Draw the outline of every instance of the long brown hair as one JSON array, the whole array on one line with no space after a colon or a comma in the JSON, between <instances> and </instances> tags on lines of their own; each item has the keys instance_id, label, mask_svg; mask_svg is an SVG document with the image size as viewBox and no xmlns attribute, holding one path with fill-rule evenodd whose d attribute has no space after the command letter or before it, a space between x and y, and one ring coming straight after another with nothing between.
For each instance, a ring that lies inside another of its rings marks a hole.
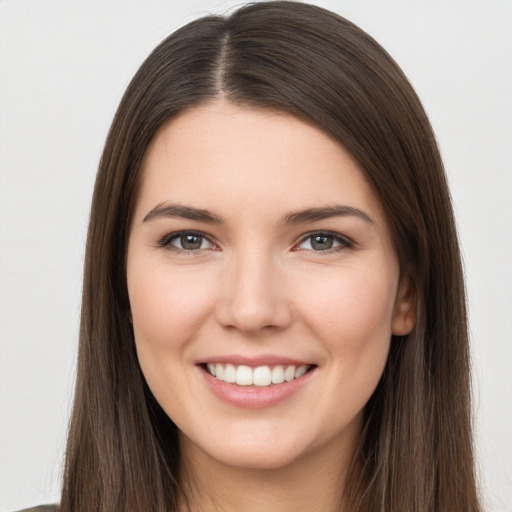
<instances>
[{"instance_id":1,"label":"long brown hair","mask_svg":"<svg viewBox=\"0 0 512 512\"><path fill-rule=\"evenodd\" d=\"M349 510L364 512L476 512L480 510L475 483L470 411L470 367L463 277L452 208L443 167L430 124L417 96L397 64L372 38L348 21L322 8L295 2L272 1L247 5L227 17L209 16L190 23L164 40L149 56L130 83L114 119L101 160L93 198L86 253L76 394L68 438L61 512L176 511L181 491L177 477L180 461L176 427L157 404L145 382L138 363L128 311L125 260L127 233L140 179L141 162L150 141L163 123L182 111L220 97L239 105L282 111L313 123L347 148L359 162L376 191L387 214L400 264L411 273L417 296L417 324L410 335L392 340L388 362L378 387L365 408L364 428L343 496Z\"/></svg>"}]
</instances>

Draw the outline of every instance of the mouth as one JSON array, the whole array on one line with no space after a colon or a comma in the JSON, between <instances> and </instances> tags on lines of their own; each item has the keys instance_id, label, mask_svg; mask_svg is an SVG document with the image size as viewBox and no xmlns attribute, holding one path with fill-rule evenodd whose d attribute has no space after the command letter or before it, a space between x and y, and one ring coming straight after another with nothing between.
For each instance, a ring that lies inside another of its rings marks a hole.
<instances>
[{"instance_id":1,"label":"mouth","mask_svg":"<svg viewBox=\"0 0 512 512\"><path fill-rule=\"evenodd\" d=\"M203 361L196 365L201 374L208 389L218 398L232 407L254 409L270 408L289 400L294 395L298 394L301 389L310 387L317 369L318 365L297 360L289 360L269 354L251 358L247 358L240 356L230 356Z\"/></svg>"},{"instance_id":2,"label":"mouth","mask_svg":"<svg viewBox=\"0 0 512 512\"><path fill-rule=\"evenodd\" d=\"M229 363L203 363L201 366L203 370L216 379L216 380L245 387L252 386L261 388L270 387L285 383L289 383L301 378L307 373L313 370L317 366L308 364L296 365L263 365L255 367L251 367L246 365L237 365Z\"/></svg>"}]
</instances>

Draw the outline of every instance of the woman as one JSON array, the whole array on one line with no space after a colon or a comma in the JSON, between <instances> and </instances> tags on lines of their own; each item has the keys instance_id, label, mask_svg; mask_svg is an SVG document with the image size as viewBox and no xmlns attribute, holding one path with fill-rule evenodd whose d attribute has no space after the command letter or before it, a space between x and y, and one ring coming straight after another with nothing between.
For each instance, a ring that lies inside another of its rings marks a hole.
<instances>
[{"instance_id":1,"label":"woman","mask_svg":"<svg viewBox=\"0 0 512 512\"><path fill-rule=\"evenodd\" d=\"M463 280L453 215L441 160L425 113L402 72L382 48L356 26L320 8L294 2L266 2L243 7L227 18L205 17L171 34L148 58L127 88L108 137L95 186L86 257L77 386L68 443L61 511L280 510L437 511L480 510L475 484L470 425L469 364Z\"/></svg>"}]
</instances>

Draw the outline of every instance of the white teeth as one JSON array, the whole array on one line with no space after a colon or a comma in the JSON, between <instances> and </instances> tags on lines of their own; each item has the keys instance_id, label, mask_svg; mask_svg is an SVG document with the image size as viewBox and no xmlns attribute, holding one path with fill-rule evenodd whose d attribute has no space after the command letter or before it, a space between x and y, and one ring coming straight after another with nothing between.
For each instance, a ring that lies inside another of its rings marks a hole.
<instances>
[{"instance_id":1,"label":"white teeth","mask_svg":"<svg viewBox=\"0 0 512 512\"><path fill-rule=\"evenodd\" d=\"M270 368L268 366L264 366L260 367L254 368L252 380L254 385L259 386L269 386L272 382L272 374Z\"/></svg>"},{"instance_id":2,"label":"white teeth","mask_svg":"<svg viewBox=\"0 0 512 512\"><path fill-rule=\"evenodd\" d=\"M248 366L240 365L236 370L236 384L244 386L252 385L253 383L252 369Z\"/></svg>"},{"instance_id":3,"label":"white teeth","mask_svg":"<svg viewBox=\"0 0 512 512\"><path fill-rule=\"evenodd\" d=\"M293 365L286 366L278 365L271 368L268 366L261 366L254 368L244 365L236 366L232 364L218 364L207 363L207 369L210 374L220 380L230 383L235 383L241 386L251 386L266 387L275 384L280 384L284 382L290 382L303 376L311 366L303 365L297 367Z\"/></svg>"},{"instance_id":4,"label":"white teeth","mask_svg":"<svg viewBox=\"0 0 512 512\"><path fill-rule=\"evenodd\" d=\"M285 379L285 375L284 370L282 366L277 366L272 369L271 380L273 384L278 384L283 383Z\"/></svg>"},{"instance_id":5,"label":"white teeth","mask_svg":"<svg viewBox=\"0 0 512 512\"><path fill-rule=\"evenodd\" d=\"M223 379L225 382L232 383L236 382L236 370L235 366L231 364L227 364L224 371Z\"/></svg>"},{"instance_id":6,"label":"white teeth","mask_svg":"<svg viewBox=\"0 0 512 512\"><path fill-rule=\"evenodd\" d=\"M295 370L295 378L299 378L305 374L307 370L307 365L302 365Z\"/></svg>"},{"instance_id":7,"label":"white teeth","mask_svg":"<svg viewBox=\"0 0 512 512\"><path fill-rule=\"evenodd\" d=\"M295 376L295 366L291 366L287 367L284 373L284 377L287 382L294 380Z\"/></svg>"}]
</instances>

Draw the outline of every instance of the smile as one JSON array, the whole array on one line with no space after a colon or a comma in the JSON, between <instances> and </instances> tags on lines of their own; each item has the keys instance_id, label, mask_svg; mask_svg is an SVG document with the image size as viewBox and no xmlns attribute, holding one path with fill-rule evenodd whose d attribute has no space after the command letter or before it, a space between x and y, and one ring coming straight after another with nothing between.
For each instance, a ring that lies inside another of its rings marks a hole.
<instances>
[{"instance_id":1,"label":"smile","mask_svg":"<svg viewBox=\"0 0 512 512\"><path fill-rule=\"evenodd\" d=\"M208 363L205 368L210 375L221 381L242 386L249 386L266 387L292 381L301 377L308 372L312 365L283 365L259 366L254 368L244 365L240 365L215 363Z\"/></svg>"}]
</instances>

